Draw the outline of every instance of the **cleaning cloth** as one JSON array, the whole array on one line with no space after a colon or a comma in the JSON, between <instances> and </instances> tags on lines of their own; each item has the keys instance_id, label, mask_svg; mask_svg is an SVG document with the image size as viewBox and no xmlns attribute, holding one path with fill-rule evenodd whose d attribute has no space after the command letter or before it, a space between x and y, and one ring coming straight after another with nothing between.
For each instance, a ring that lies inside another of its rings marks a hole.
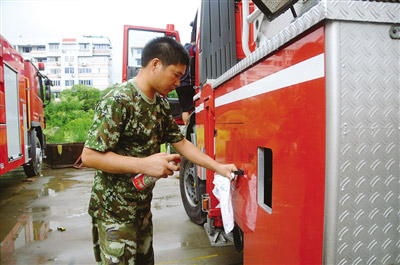
<instances>
[{"instance_id":1,"label":"cleaning cloth","mask_svg":"<svg viewBox=\"0 0 400 265\"><path fill-rule=\"evenodd\" d=\"M234 226L234 221L232 203L230 188L231 186L231 181L227 178L218 174L215 174L213 184L215 185L213 191L214 196L218 199L220 204L216 206L221 208L221 211L224 228L225 233L227 234L233 230Z\"/></svg>"}]
</instances>

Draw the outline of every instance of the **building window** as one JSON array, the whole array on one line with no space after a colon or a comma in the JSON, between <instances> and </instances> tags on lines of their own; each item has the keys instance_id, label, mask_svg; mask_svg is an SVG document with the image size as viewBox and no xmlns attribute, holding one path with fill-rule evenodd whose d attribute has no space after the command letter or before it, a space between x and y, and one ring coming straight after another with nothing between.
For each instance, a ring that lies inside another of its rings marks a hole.
<instances>
[{"instance_id":1,"label":"building window","mask_svg":"<svg viewBox=\"0 0 400 265\"><path fill-rule=\"evenodd\" d=\"M68 74L73 74L74 72L74 68L65 68L65 73Z\"/></svg>"},{"instance_id":2,"label":"building window","mask_svg":"<svg viewBox=\"0 0 400 265\"><path fill-rule=\"evenodd\" d=\"M89 50L90 44L88 43L79 43L79 46L80 50Z\"/></svg>"},{"instance_id":3,"label":"building window","mask_svg":"<svg viewBox=\"0 0 400 265\"><path fill-rule=\"evenodd\" d=\"M137 54L141 54L142 52L142 48L137 48L136 51Z\"/></svg>"},{"instance_id":4,"label":"building window","mask_svg":"<svg viewBox=\"0 0 400 265\"><path fill-rule=\"evenodd\" d=\"M74 80L65 80L65 86L69 87L74 85Z\"/></svg>"},{"instance_id":5,"label":"building window","mask_svg":"<svg viewBox=\"0 0 400 265\"><path fill-rule=\"evenodd\" d=\"M65 56L65 62L74 62L74 56Z\"/></svg>"},{"instance_id":6,"label":"building window","mask_svg":"<svg viewBox=\"0 0 400 265\"><path fill-rule=\"evenodd\" d=\"M59 50L59 43L49 43L49 50L52 51Z\"/></svg>"},{"instance_id":7,"label":"building window","mask_svg":"<svg viewBox=\"0 0 400 265\"><path fill-rule=\"evenodd\" d=\"M30 53L32 51L32 47L22 47L22 52L25 53Z\"/></svg>"},{"instance_id":8,"label":"building window","mask_svg":"<svg viewBox=\"0 0 400 265\"><path fill-rule=\"evenodd\" d=\"M82 84L88 86L92 86L93 82L93 80L79 80L79 84Z\"/></svg>"},{"instance_id":9,"label":"building window","mask_svg":"<svg viewBox=\"0 0 400 265\"><path fill-rule=\"evenodd\" d=\"M38 51L45 51L45 46L37 46L36 49Z\"/></svg>"},{"instance_id":10,"label":"building window","mask_svg":"<svg viewBox=\"0 0 400 265\"><path fill-rule=\"evenodd\" d=\"M141 65L141 59L136 59L136 63L137 65Z\"/></svg>"},{"instance_id":11,"label":"building window","mask_svg":"<svg viewBox=\"0 0 400 265\"><path fill-rule=\"evenodd\" d=\"M47 62L47 58L36 58L36 61L39 62Z\"/></svg>"},{"instance_id":12,"label":"building window","mask_svg":"<svg viewBox=\"0 0 400 265\"><path fill-rule=\"evenodd\" d=\"M61 69L59 68L50 68L49 72L50 70L50 74L60 74L61 73Z\"/></svg>"},{"instance_id":13,"label":"building window","mask_svg":"<svg viewBox=\"0 0 400 265\"><path fill-rule=\"evenodd\" d=\"M55 63L59 62L59 57L48 57L47 60L49 62L57 62Z\"/></svg>"},{"instance_id":14,"label":"building window","mask_svg":"<svg viewBox=\"0 0 400 265\"><path fill-rule=\"evenodd\" d=\"M105 44L93 44L93 49L96 50L104 50L108 49L109 45Z\"/></svg>"},{"instance_id":15,"label":"building window","mask_svg":"<svg viewBox=\"0 0 400 265\"><path fill-rule=\"evenodd\" d=\"M92 73L91 68L80 68L78 69L79 73L91 73L91 71Z\"/></svg>"},{"instance_id":16,"label":"building window","mask_svg":"<svg viewBox=\"0 0 400 265\"><path fill-rule=\"evenodd\" d=\"M53 87L54 86L59 87L61 85L61 81L59 80L52 80Z\"/></svg>"}]
</instances>

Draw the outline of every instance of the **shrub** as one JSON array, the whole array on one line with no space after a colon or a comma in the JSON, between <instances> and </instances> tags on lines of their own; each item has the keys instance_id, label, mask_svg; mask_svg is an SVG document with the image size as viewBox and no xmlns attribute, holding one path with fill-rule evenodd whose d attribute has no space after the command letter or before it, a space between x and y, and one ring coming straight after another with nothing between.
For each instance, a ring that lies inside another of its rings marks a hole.
<instances>
[{"instance_id":1,"label":"shrub","mask_svg":"<svg viewBox=\"0 0 400 265\"><path fill-rule=\"evenodd\" d=\"M60 101L56 102L54 99L46 106L45 111L46 124L45 135L46 133L48 143L61 143L84 142L86 139L88 131L92 123L94 114L94 109L99 100L118 84L115 84L108 88L102 91L95 88L79 84L80 85L75 85L70 89L63 90L60 94ZM175 90L169 93L168 97L174 98L178 97Z\"/></svg>"},{"instance_id":2,"label":"shrub","mask_svg":"<svg viewBox=\"0 0 400 265\"><path fill-rule=\"evenodd\" d=\"M82 142L86 140L87 134L93 120L95 106L101 97L101 93L98 89L81 85L76 85L69 89L63 90L60 95L60 102L56 102L53 100L45 109L46 126L45 133L47 136L47 143L61 143Z\"/></svg>"}]
</instances>

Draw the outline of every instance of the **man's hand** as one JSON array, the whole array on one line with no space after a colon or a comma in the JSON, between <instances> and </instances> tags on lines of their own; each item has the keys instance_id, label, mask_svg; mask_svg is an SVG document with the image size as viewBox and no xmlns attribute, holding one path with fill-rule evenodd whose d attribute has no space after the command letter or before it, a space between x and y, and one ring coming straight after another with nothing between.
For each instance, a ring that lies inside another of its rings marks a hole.
<instances>
[{"instance_id":1,"label":"man's hand","mask_svg":"<svg viewBox=\"0 0 400 265\"><path fill-rule=\"evenodd\" d=\"M181 157L177 154L157 153L148 157L142 158L141 168L141 172L146 175L158 178L165 178L169 176L169 175L173 175L175 171L179 170L179 166L169 162L173 162Z\"/></svg>"},{"instance_id":2,"label":"man's hand","mask_svg":"<svg viewBox=\"0 0 400 265\"><path fill-rule=\"evenodd\" d=\"M187 159L196 164L211 170L215 171L219 174L226 177L231 180L233 180L232 173L238 169L234 164L222 164L217 162L202 152L190 142L186 139L184 139L179 142L172 144L175 149L182 155Z\"/></svg>"},{"instance_id":3,"label":"man's hand","mask_svg":"<svg viewBox=\"0 0 400 265\"><path fill-rule=\"evenodd\" d=\"M237 170L238 170L236 166L233 164L219 164L216 168L216 172L221 175L226 177L231 180L233 180L232 173Z\"/></svg>"}]
</instances>

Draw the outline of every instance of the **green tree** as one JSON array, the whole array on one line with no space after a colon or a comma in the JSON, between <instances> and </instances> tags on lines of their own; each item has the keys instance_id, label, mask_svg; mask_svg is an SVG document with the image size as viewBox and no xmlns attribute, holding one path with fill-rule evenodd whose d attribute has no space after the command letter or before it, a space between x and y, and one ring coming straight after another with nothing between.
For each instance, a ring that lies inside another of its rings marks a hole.
<instances>
[{"instance_id":1,"label":"green tree","mask_svg":"<svg viewBox=\"0 0 400 265\"><path fill-rule=\"evenodd\" d=\"M100 96L101 92L98 89L80 84L79 85L75 85L70 89L66 89L62 91L60 96L62 101L72 102L81 105L81 109L85 110L85 111L90 109L100 100Z\"/></svg>"},{"instance_id":2,"label":"green tree","mask_svg":"<svg viewBox=\"0 0 400 265\"><path fill-rule=\"evenodd\" d=\"M45 132L47 136L48 143L59 143L82 142L86 140L88 130L92 122L94 113L94 108L101 98L101 91L95 88L82 85L75 85L70 89L65 89L60 94L60 99L59 103L54 100L45 108L46 126Z\"/></svg>"},{"instance_id":3,"label":"green tree","mask_svg":"<svg viewBox=\"0 0 400 265\"><path fill-rule=\"evenodd\" d=\"M95 88L79 84L80 85L75 85L70 89L61 90L59 102L54 99L49 103L45 109L46 126L45 133L46 134L48 143L61 143L82 142L86 140L87 133L93 121L94 109L99 100L107 94L112 89L119 85L117 83L102 91ZM169 93L168 97L174 98L178 97L175 90Z\"/></svg>"}]
</instances>

